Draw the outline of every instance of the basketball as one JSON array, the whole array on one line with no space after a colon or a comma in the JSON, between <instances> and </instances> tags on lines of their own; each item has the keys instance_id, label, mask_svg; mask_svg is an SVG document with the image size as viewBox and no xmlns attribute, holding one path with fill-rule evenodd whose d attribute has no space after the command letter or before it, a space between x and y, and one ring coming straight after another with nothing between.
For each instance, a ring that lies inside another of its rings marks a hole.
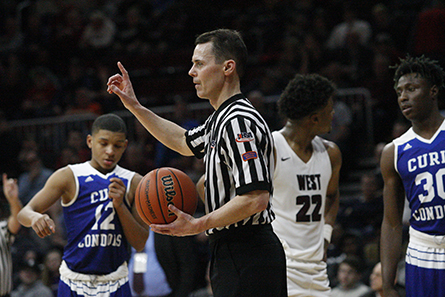
<instances>
[{"instance_id":1,"label":"basketball","mask_svg":"<svg viewBox=\"0 0 445 297\"><path fill-rule=\"evenodd\" d=\"M196 211L198 201L198 197L195 185L188 175L177 169L169 167L161 167L153 170L146 174L141 180L136 190L135 197L136 207L139 215L146 224L168 224L176 219L176 215L168 209L168 205L172 204L179 209L191 215Z\"/></svg>"}]
</instances>

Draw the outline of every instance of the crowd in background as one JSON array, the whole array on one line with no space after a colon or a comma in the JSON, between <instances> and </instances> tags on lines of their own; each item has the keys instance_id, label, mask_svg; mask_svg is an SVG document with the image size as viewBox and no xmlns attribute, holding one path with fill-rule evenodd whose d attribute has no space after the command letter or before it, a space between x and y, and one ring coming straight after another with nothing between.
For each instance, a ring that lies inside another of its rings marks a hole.
<instances>
[{"instance_id":1,"label":"crowd in background","mask_svg":"<svg viewBox=\"0 0 445 297\"><path fill-rule=\"evenodd\" d=\"M381 146L408 128L401 119L393 87L391 66L407 53L414 55L425 54L445 65L445 1L408 0L364 1L308 0L219 1L161 0L65 1L55 0L15 1L0 2L0 109L1 171L19 179L20 200L25 204L42 187L50 173L67 164L86 161L90 158L82 133L71 130L65 147L49 158L39 151L39 139L19 139L7 128L10 121L88 113L97 114L125 110L118 99L106 93L106 79L117 71L116 62L121 61L129 71L141 101L147 106L178 105L178 111L185 111L187 103L198 102L191 78L187 75L195 36L207 30L225 27L240 30L249 51L249 61L244 78L243 91L261 111L261 98L279 95L295 73L318 73L330 79L340 88L364 87L370 91L373 109L374 137L376 156L375 168L361 179L360 196L342 201L328 259L331 282L335 287L338 283L337 269L348 256L358 257L360 266L353 268L361 273L360 281L369 284L368 278L375 264L379 262L378 241L383 209L378 161ZM122 161L125 167L143 174L156 167L170 166L182 169L196 180L203 172L201 161L174 155L141 129L138 137L130 144ZM57 262L64 244L63 228L45 240L37 238L32 231L23 227L13 246L13 255L17 262L25 257L33 257L44 265L43 283L51 287L57 281ZM281 123L274 109L266 108L262 112L273 130L280 128ZM180 114L176 121L187 128L199 124L195 119ZM197 238L200 259L206 260L205 243ZM205 287L205 265L199 265L203 272L196 288ZM63 225L60 208L50 210ZM21 283L17 267L16 286Z\"/></svg>"}]
</instances>

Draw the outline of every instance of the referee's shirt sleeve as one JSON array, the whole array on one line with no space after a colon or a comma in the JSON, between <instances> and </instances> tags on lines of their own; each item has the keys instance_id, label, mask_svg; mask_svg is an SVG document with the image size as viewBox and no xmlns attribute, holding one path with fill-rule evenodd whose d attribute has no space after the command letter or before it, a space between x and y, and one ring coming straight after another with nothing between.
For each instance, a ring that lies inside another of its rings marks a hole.
<instances>
[{"instance_id":1,"label":"referee's shirt sleeve","mask_svg":"<svg viewBox=\"0 0 445 297\"><path fill-rule=\"evenodd\" d=\"M204 157L205 153L205 124L204 124L192 129L185 132L186 139L186 143L193 153L197 158L201 159Z\"/></svg>"},{"instance_id":2,"label":"referee's shirt sleeve","mask_svg":"<svg viewBox=\"0 0 445 297\"><path fill-rule=\"evenodd\" d=\"M236 194L241 195L254 190L264 190L271 191L271 186L270 173L268 167L268 163L267 156L264 156L264 149L267 144L267 139L264 137L262 132L255 123L246 118L240 117L234 118L224 126L221 136L221 154L224 158L227 165L231 168L236 189Z\"/></svg>"}]
</instances>

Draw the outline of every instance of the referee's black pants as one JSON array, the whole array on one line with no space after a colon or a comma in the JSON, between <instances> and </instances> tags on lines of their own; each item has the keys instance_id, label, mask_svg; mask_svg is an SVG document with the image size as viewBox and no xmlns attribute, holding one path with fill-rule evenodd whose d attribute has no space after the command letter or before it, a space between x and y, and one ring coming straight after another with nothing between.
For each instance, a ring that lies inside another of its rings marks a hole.
<instances>
[{"instance_id":1,"label":"referee's black pants","mask_svg":"<svg viewBox=\"0 0 445 297\"><path fill-rule=\"evenodd\" d=\"M219 232L209 236L210 248L212 255L210 266L210 277L213 294L214 297L287 297L286 264L284 251L280 241L274 232L270 224L266 225L261 225L243 226Z\"/></svg>"}]
</instances>

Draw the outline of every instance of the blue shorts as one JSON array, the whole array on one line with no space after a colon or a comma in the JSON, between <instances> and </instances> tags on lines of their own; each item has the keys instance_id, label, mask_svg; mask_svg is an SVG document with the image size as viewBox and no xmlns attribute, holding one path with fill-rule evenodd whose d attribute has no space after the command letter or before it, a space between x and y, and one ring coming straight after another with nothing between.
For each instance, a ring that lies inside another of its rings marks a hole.
<instances>
[{"instance_id":1,"label":"blue shorts","mask_svg":"<svg viewBox=\"0 0 445 297\"><path fill-rule=\"evenodd\" d=\"M445 270L431 269L419 267L408 264L406 264L406 276L405 283L406 293L406 297L420 297L441 296L445 296Z\"/></svg>"},{"instance_id":2,"label":"blue shorts","mask_svg":"<svg viewBox=\"0 0 445 297\"><path fill-rule=\"evenodd\" d=\"M406 273L405 279L406 297L445 296L445 251L444 236L433 236L415 230L410 227L410 239L406 253L405 261L406 261L405 273Z\"/></svg>"}]
</instances>

